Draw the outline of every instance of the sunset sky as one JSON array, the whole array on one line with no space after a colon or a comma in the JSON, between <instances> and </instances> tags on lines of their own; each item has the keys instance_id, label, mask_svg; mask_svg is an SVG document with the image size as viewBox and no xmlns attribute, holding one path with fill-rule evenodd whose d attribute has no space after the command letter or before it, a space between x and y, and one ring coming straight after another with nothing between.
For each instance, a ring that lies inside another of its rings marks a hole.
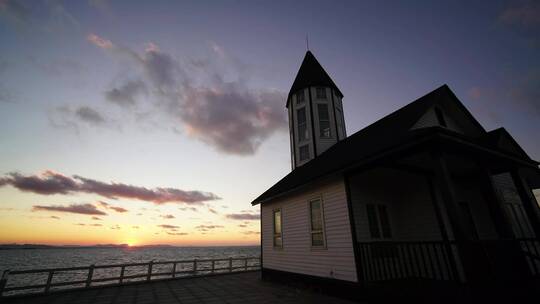
<instances>
[{"instance_id":1,"label":"sunset sky","mask_svg":"<svg viewBox=\"0 0 540 304\"><path fill-rule=\"evenodd\" d=\"M421 1L408 2L354 1L173 1L24 1L0 0L0 243L90 244L107 243L195 245L259 244L258 208L250 207L250 201L291 171L285 99L305 52L307 33L310 48L343 92L347 132L351 134L430 91L446 83L488 130L504 126L534 159L540 159L540 5L538 1Z\"/></svg>"}]
</instances>

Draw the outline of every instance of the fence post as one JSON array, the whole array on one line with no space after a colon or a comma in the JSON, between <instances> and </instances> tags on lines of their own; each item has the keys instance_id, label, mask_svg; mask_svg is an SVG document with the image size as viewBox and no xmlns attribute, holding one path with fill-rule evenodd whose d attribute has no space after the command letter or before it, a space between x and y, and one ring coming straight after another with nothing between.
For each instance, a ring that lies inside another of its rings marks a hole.
<instances>
[{"instance_id":1,"label":"fence post","mask_svg":"<svg viewBox=\"0 0 540 304\"><path fill-rule=\"evenodd\" d=\"M194 259L193 264L193 275L196 275L197 273L197 259Z\"/></svg>"},{"instance_id":2,"label":"fence post","mask_svg":"<svg viewBox=\"0 0 540 304\"><path fill-rule=\"evenodd\" d=\"M175 262L173 262L172 275L173 278L175 278L176 270L177 263Z\"/></svg>"},{"instance_id":3,"label":"fence post","mask_svg":"<svg viewBox=\"0 0 540 304\"><path fill-rule=\"evenodd\" d=\"M125 270L125 266L124 264L121 268L121 270L119 282L121 285L123 282Z\"/></svg>"},{"instance_id":4,"label":"fence post","mask_svg":"<svg viewBox=\"0 0 540 304\"><path fill-rule=\"evenodd\" d=\"M215 270L215 260L212 260L211 269L211 273L214 274Z\"/></svg>"},{"instance_id":5,"label":"fence post","mask_svg":"<svg viewBox=\"0 0 540 304\"><path fill-rule=\"evenodd\" d=\"M4 289L6 286L7 285L7 281L10 270L5 270L3 273L1 278L0 279L0 297L2 297Z\"/></svg>"},{"instance_id":6,"label":"fence post","mask_svg":"<svg viewBox=\"0 0 540 304\"><path fill-rule=\"evenodd\" d=\"M232 257L230 257L229 260L229 272L232 272Z\"/></svg>"},{"instance_id":7,"label":"fence post","mask_svg":"<svg viewBox=\"0 0 540 304\"><path fill-rule=\"evenodd\" d=\"M151 260L148 265L148 268L147 281L150 281L151 279L152 274L153 260Z\"/></svg>"},{"instance_id":8,"label":"fence post","mask_svg":"<svg viewBox=\"0 0 540 304\"><path fill-rule=\"evenodd\" d=\"M88 274L85 287L90 287L91 285L93 274L94 268L94 264L93 264L91 265L90 265Z\"/></svg>"},{"instance_id":9,"label":"fence post","mask_svg":"<svg viewBox=\"0 0 540 304\"><path fill-rule=\"evenodd\" d=\"M45 291L43 292L47 293L49 292L50 286L53 278L54 270L53 272L52 270L48 272L48 276L45 288Z\"/></svg>"},{"instance_id":10,"label":"fence post","mask_svg":"<svg viewBox=\"0 0 540 304\"><path fill-rule=\"evenodd\" d=\"M248 269L248 258L245 258L244 261L244 271L247 271Z\"/></svg>"}]
</instances>

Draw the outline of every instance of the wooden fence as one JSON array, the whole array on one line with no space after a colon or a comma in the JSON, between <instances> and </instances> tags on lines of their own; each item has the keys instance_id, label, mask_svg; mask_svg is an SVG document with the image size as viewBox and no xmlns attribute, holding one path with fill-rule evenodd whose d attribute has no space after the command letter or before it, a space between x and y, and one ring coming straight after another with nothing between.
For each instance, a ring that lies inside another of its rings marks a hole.
<instances>
[{"instance_id":1,"label":"wooden fence","mask_svg":"<svg viewBox=\"0 0 540 304\"><path fill-rule=\"evenodd\" d=\"M159 279L200 276L222 273L240 272L260 269L260 257L242 257L234 258L211 259L202 259L171 261L152 261L144 263L134 263L103 265L93 265L82 267L53 268L45 269L21 270L12 271L8 270L4 271L0 280L0 297L16 293L20 294L30 290L38 290L34 293L48 293L52 289L56 290L60 289L87 288L98 285L92 283L104 283L98 286L122 285L130 282L139 281L149 281ZM40 284L13 286L9 286L8 282L10 277L29 275L35 275L37 274L46 275L46 283ZM57 282L54 281L55 275L70 273L74 272L75 277L82 272L86 273L84 280L65 281ZM95 277L95 270L116 269L116 272L120 271L119 276L105 277ZM145 271L132 274L125 273L133 267L144 268ZM155 271L156 268L163 268L170 264L169 270L163 272Z\"/></svg>"}]
</instances>

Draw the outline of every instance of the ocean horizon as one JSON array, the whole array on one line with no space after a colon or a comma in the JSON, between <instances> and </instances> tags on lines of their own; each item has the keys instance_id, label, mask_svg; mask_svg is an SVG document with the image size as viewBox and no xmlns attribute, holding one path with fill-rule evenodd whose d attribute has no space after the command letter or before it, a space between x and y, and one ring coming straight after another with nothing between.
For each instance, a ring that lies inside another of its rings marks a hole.
<instances>
[{"instance_id":1,"label":"ocean horizon","mask_svg":"<svg viewBox=\"0 0 540 304\"><path fill-rule=\"evenodd\" d=\"M129 246L115 245L96 245L79 247L61 246L48 246L44 248L5 248L0 251L0 272L7 270L18 270L69 267L109 264L114 264L148 262L152 260L157 261L228 258L245 257L255 257L260 255L260 246L256 245L250 246L191 246L157 245Z\"/></svg>"}]
</instances>

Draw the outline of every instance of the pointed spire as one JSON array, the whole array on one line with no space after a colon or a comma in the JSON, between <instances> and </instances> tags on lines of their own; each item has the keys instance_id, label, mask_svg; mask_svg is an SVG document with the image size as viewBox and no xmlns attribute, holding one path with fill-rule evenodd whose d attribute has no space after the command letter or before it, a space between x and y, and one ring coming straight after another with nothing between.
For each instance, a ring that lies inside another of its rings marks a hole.
<instances>
[{"instance_id":1,"label":"pointed spire","mask_svg":"<svg viewBox=\"0 0 540 304\"><path fill-rule=\"evenodd\" d=\"M301 89L311 86L325 86L333 88L340 97L343 97L343 95L339 89L321 65L315 57L312 52L308 50L306 54L295 79L288 95L288 99L289 100L292 94ZM288 101L287 102L288 107Z\"/></svg>"}]
</instances>

